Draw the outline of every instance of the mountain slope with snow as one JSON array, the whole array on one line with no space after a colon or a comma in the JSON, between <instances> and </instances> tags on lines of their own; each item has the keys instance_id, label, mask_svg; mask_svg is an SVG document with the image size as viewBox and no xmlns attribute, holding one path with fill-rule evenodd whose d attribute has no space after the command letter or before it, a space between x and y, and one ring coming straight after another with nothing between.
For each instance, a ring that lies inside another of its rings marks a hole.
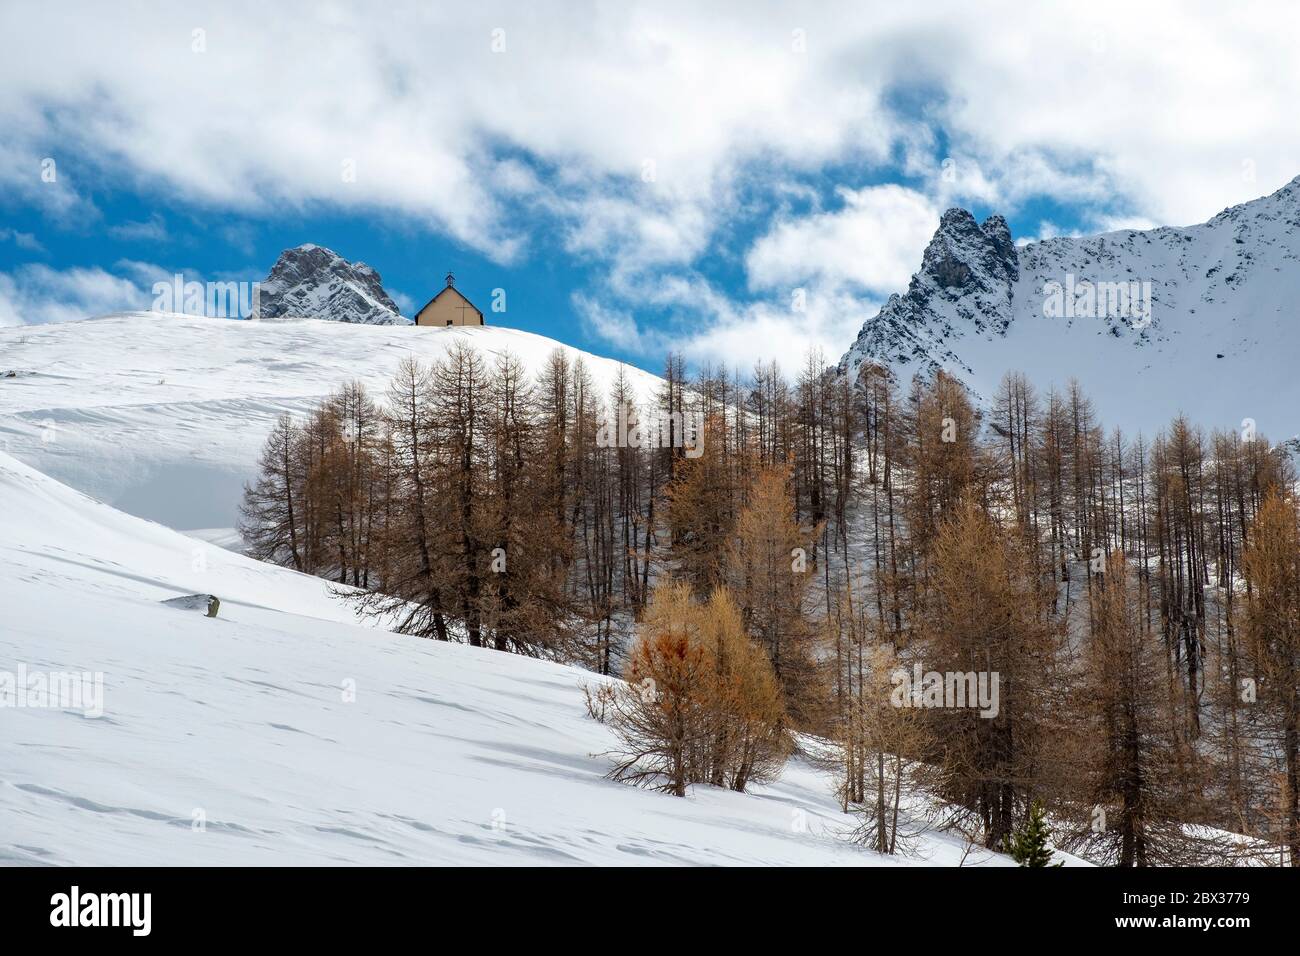
<instances>
[{"instance_id":1,"label":"mountain slope with snow","mask_svg":"<svg viewBox=\"0 0 1300 956\"><path fill-rule=\"evenodd\" d=\"M606 395L621 365L528 332L494 326L450 328L357 325L326 321L252 322L155 313L129 313L78 322L0 329L0 448L42 472L130 513L182 529L228 529L234 526L243 483L254 474L258 453L275 419L283 413L303 414L348 380L360 380L380 399L400 360L411 355L426 363L442 355L453 342L469 342L489 360L508 350L536 371L556 348L582 359L598 390ZM661 380L636 368L626 367L629 382L644 401L652 395Z\"/></svg>"},{"instance_id":2,"label":"mountain slope with snow","mask_svg":"<svg viewBox=\"0 0 1300 956\"><path fill-rule=\"evenodd\" d=\"M981 398L989 400L1006 370L1022 371L1042 390L1078 377L1107 424L1152 433L1181 411L1208 427L1238 428L1250 417L1276 441L1300 432L1300 378L1295 373L1300 343L1294 305L1300 295L1300 177L1269 196L1229 209L1200 225L1114 232L1087 238L1055 238L1015 248L1003 220L995 215L980 225L963 209L946 212L906 293L893 296L866 324L838 367L852 374L865 360L890 364L905 382L916 372L943 368L967 382ZM1136 293L1125 303L1120 291Z\"/></svg>"},{"instance_id":3,"label":"mountain slope with snow","mask_svg":"<svg viewBox=\"0 0 1300 956\"><path fill-rule=\"evenodd\" d=\"M853 821L838 811L830 777L795 759L779 781L745 794L698 786L684 800L604 780L615 740L609 729L586 716L581 686L603 680L578 669L489 650L403 637L360 624L329 583L216 549L88 498L0 453L0 496L6 519L0 546L0 600L6 623L0 630L0 671L100 673L103 681L102 716L87 716L73 708L0 707L0 863L97 865L366 864L597 864L956 865L965 849L957 837L925 834L914 858L884 858L847 840ZM215 593L223 601L216 619L160 603L191 592ZM980 850L965 865L1010 863Z\"/></svg>"}]
</instances>

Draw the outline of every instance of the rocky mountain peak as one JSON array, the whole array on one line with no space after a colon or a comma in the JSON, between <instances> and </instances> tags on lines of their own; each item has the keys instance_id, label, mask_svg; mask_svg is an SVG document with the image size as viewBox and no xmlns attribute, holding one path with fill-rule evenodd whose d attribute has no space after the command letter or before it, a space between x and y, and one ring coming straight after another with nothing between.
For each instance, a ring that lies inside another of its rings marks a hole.
<instances>
[{"instance_id":1,"label":"rocky mountain peak","mask_svg":"<svg viewBox=\"0 0 1300 956\"><path fill-rule=\"evenodd\" d=\"M1018 277L1018 258L1009 227L1003 216L996 214L989 216L980 227L982 232L987 236L995 254L1002 260L1007 263L1013 278Z\"/></svg>"},{"instance_id":2,"label":"rocky mountain peak","mask_svg":"<svg viewBox=\"0 0 1300 956\"><path fill-rule=\"evenodd\" d=\"M308 243L282 251L261 287L260 304L262 318L305 317L364 324L399 324L405 322L397 305L384 289L379 272L363 262L351 262L326 247Z\"/></svg>"},{"instance_id":3,"label":"rocky mountain peak","mask_svg":"<svg viewBox=\"0 0 1300 956\"><path fill-rule=\"evenodd\" d=\"M977 287L991 292L990 286L1018 278L1018 259L1006 221L1000 216L991 216L980 225L967 210L952 207L942 215L939 227L924 253L921 270L943 288L970 291Z\"/></svg>"},{"instance_id":4,"label":"rocky mountain peak","mask_svg":"<svg viewBox=\"0 0 1300 956\"><path fill-rule=\"evenodd\" d=\"M1300 286L1300 183L1300 176L1268 195L1226 209L1205 222L1188 226L1117 230L1091 236L1058 236L1016 247L1004 217L992 215L980 223L965 209L946 210L905 292L890 296L876 315L868 317L838 368L852 375L865 364L884 365L903 378L944 368L987 397L1005 371L1035 369L1044 381L1058 385L1073 378L1098 384L1109 396L1123 393L1115 381L1153 383L1156 370L1169 369L1188 380L1221 383L1258 381L1246 368L1291 352L1280 343L1293 341L1290 321ZM1232 399L1249 407L1270 405L1272 395ZM1242 417L1227 400L1214 414Z\"/></svg>"},{"instance_id":5,"label":"rocky mountain peak","mask_svg":"<svg viewBox=\"0 0 1300 956\"><path fill-rule=\"evenodd\" d=\"M938 228L924 251L920 270L913 275L906 294L891 296L875 319L867 321L839 368L854 371L864 360L899 366L918 361L931 368L949 365L961 366L960 358L945 344L967 326L981 332L1003 332L1011 319L1012 288L1020 274L1019 256L1004 217L993 215L980 224L969 211L953 207L942 214Z\"/></svg>"}]
</instances>

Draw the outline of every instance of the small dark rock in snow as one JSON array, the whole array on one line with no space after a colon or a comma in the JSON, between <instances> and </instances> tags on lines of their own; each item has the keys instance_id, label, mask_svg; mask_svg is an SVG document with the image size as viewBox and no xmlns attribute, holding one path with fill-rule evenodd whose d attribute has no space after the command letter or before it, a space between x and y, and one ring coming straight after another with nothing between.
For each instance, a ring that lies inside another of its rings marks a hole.
<instances>
[{"instance_id":1,"label":"small dark rock in snow","mask_svg":"<svg viewBox=\"0 0 1300 956\"><path fill-rule=\"evenodd\" d=\"M166 605L186 610L199 610L204 611L207 617L216 617L220 606L220 600L216 596L208 594L192 594L165 600L161 602Z\"/></svg>"}]
</instances>

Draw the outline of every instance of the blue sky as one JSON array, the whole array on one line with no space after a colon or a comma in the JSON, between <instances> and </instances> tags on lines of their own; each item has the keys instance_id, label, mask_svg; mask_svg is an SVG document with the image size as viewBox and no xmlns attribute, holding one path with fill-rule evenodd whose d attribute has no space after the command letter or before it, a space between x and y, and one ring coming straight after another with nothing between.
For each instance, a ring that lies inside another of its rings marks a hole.
<instances>
[{"instance_id":1,"label":"blue sky","mask_svg":"<svg viewBox=\"0 0 1300 956\"><path fill-rule=\"evenodd\" d=\"M810 346L834 360L889 293L903 290L944 207L1005 214L1017 239L1207 219L1224 206L1270 192L1300 172L1300 135L1286 122L1300 91L1288 48L1290 8L1171 17L1164 5L1072 4L1046 13L1015 4L929 4L919 12L885 4L750 4L704 10L690 4L411 5L379 19L354 4L133 6L117 16L88 3L76 17L19 1L0 10L0 324L56 321L149 304L149 287L179 271L194 279L263 279L281 249L310 241L374 266L408 315L456 272L459 287L487 311L493 289L505 289L508 312L488 318L656 370L670 348L692 360L746 366L766 356L793 366ZM793 289L806 290L807 312L790 310Z\"/></svg>"}]
</instances>

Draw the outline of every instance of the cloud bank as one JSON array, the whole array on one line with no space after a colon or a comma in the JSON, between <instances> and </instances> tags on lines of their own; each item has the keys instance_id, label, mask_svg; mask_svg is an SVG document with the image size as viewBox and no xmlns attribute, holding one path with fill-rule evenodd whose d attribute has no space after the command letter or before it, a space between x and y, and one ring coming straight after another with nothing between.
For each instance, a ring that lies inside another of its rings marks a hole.
<instances>
[{"instance_id":1,"label":"cloud bank","mask_svg":"<svg viewBox=\"0 0 1300 956\"><path fill-rule=\"evenodd\" d=\"M1188 223L1271 190L1300 172L1300 125L1288 121L1300 96L1300 72L1290 67L1300 8L1284 4L1106 3L1064 6L1015 3L642 4L570 3L445 5L231 2L187 6L7 3L0 10L0 187L9 202L40 208L52 223L87 223L96 217L93 189L104 184L199 209L255 217L331 209L394 219L406 228L445 235L501 264L524 263L557 247L594 276L574 301L592 332L646 351L677 346L695 357L747 363L759 355L845 347L868 310L905 285L942 208L971 202L1009 213L1040 197L1074 208L1091 225L1128 221ZM5 276L6 314L31 321L32 295L67 289L71 308L97 287L109 304L121 297L118 285L86 269L59 280L33 267ZM167 238L163 219L117 225L125 238ZM807 311L791 313L795 288L807 290ZM740 280L719 274L716 258L728 259Z\"/></svg>"}]
</instances>

